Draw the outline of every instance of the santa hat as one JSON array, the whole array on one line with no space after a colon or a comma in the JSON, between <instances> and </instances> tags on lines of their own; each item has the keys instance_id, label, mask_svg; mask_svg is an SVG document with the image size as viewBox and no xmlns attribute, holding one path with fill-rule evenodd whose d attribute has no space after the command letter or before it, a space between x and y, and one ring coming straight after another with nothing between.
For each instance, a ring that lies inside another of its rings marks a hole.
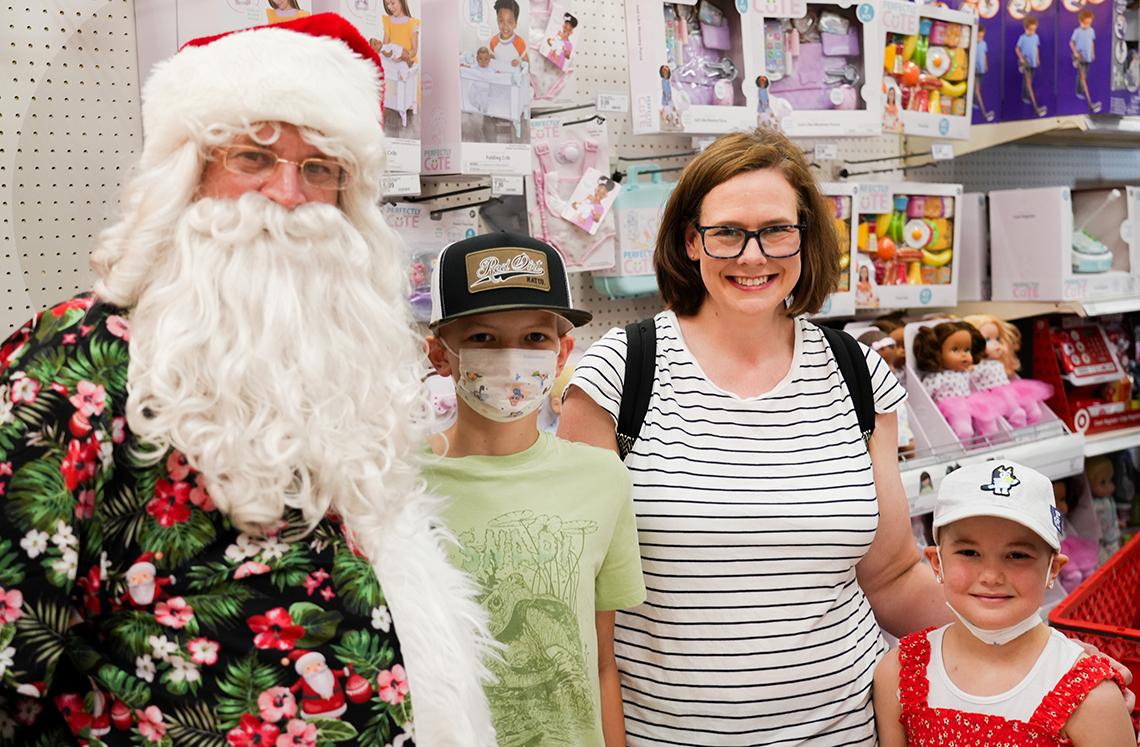
<instances>
[{"instance_id":1,"label":"santa hat","mask_svg":"<svg viewBox=\"0 0 1140 747\"><path fill-rule=\"evenodd\" d=\"M150 570L152 574L156 572L156 568L153 561L162 557L161 553L156 553L152 551L148 551L139 555L136 561L131 565L129 570L136 570L145 568Z\"/></svg>"},{"instance_id":2,"label":"santa hat","mask_svg":"<svg viewBox=\"0 0 1140 747\"><path fill-rule=\"evenodd\" d=\"M383 156L382 95L383 72L379 55L350 23L334 13L323 13L269 26L264 26L192 40L172 57L156 65L142 92L144 143L140 164L144 169L157 163L212 126L277 121L313 129L339 142L352 151L363 168L371 168Z\"/></svg>"},{"instance_id":3,"label":"santa hat","mask_svg":"<svg viewBox=\"0 0 1140 747\"><path fill-rule=\"evenodd\" d=\"M295 671L299 674L303 676L305 668L310 664L315 663L326 663L326 658L319 652L299 649L295 649L286 656L288 660L294 662Z\"/></svg>"}]
</instances>

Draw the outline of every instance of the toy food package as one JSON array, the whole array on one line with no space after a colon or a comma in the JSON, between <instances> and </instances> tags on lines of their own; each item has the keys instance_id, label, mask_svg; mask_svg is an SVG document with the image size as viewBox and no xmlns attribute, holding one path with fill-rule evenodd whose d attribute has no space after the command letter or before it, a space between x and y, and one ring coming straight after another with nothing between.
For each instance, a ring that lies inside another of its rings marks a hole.
<instances>
[{"instance_id":1,"label":"toy food package","mask_svg":"<svg viewBox=\"0 0 1140 747\"><path fill-rule=\"evenodd\" d=\"M793 17L752 14L747 22L754 27L752 37L763 41L754 47L749 62L749 79L745 87L759 126L776 126L792 136L835 136L874 135L879 133L882 90L881 48L875 5L850 2L785 3L786 10L799 13Z\"/></svg>"},{"instance_id":2,"label":"toy food package","mask_svg":"<svg viewBox=\"0 0 1140 747\"><path fill-rule=\"evenodd\" d=\"M537 50L536 59L532 60L531 70L532 86L534 94L533 103L535 107L548 107L575 101L578 95L575 71L575 63L583 35L587 32L587 17L571 8L570 0L531 0L531 24L529 39L531 48Z\"/></svg>"},{"instance_id":3,"label":"toy food package","mask_svg":"<svg viewBox=\"0 0 1140 747\"><path fill-rule=\"evenodd\" d=\"M972 58L977 22L976 14L934 7L914 5L908 11L884 15L885 40L882 59L884 68L882 122L883 131L930 137L965 139L969 136L975 69Z\"/></svg>"},{"instance_id":4,"label":"toy food package","mask_svg":"<svg viewBox=\"0 0 1140 747\"><path fill-rule=\"evenodd\" d=\"M852 248L858 223L858 215L856 209L858 186L854 184L834 183L822 183L819 189L833 210L834 225L840 253L840 275L836 288L825 301L819 312L819 317L852 316L855 310L854 268L852 264Z\"/></svg>"},{"instance_id":5,"label":"toy food package","mask_svg":"<svg viewBox=\"0 0 1140 747\"><path fill-rule=\"evenodd\" d=\"M532 170L527 179L527 205L531 235L553 246L561 254L568 272L609 268L614 265L616 232L613 213L608 209L617 195L619 185L601 172L609 163L608 131L602 117L596 117L565 124L557 117L531 119L532 149ZM587 174L591 176L590 190L583 192L579 188Z\"/></svg>"},{"instance_id":6,"label":"toy food package","mask_svg":"<svg viewBox=\"0 0 1140 747\"><path fill-rule=\"evenodd\" d=\"M735 4L730 0L698 0L694 2L662 2L658 0L627 0L625 5L632 107L632 124L635 134L663 132L707 133L714 134L747 129L755 126L755 115L745 96L745 49L752 47L752 26L742 22L749 5L741 0Z\"/></svg>"},{"instance_id":7,"label":"toy food package","mask_svg":"<svg viewBox=\"0 0 1140 747\"><path fill-rule=\"evenodd\" d=\"M423 322L429 321L431 308L430 289L431 274L435 268L440 249L455 241L474 236L478 233L478 208L474 206L433 212L427 205L407 202L391 202L381 205L386 223L399 234L404 243L409 278L411 289L409 299L415 320Z\"/></svg>"},{"instance_id":8,"label":"toy food package","mask_svg":"<svg viewBox=\"0 0 1140 747\"><path fill-rule=\"evenodd\" d=\"M962 194L960 185L906 184L859 184L859 221L856 233L856 284L855 303L857 308L903 308L920 305L951 306L956 303L957 227L958 201Z\"/></svg>"}]
</instances>

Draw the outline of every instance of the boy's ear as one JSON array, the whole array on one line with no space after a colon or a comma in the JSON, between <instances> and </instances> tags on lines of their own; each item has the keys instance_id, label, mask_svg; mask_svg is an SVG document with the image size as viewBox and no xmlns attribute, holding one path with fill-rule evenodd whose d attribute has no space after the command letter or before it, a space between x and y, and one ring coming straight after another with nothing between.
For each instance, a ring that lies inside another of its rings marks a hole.
<instances>
[{"instance_id":1,"label":"boy's ear","mask_svg":"<svg viewBox=\"0 0 1140 747\"><path fill-rule=\"evenodd\" d=\"M556 376L561 373L565 365L567 359L574 347L574 340L570 333L560 336L560 349L557 362Z\"/></svg>"},{"instance_id":2,"label":"boy's ear","mask_svg":"<svg viewBox=\"0 0 1140 747\"><path fill-rule=\"evenodd\" d=\"M434 369L438 375L448 378L452 376L453 370L447 352L439 338L435 336L428 336L425 341L427 349L427 355L429 363Z\"/></svg>"}]
</instances>

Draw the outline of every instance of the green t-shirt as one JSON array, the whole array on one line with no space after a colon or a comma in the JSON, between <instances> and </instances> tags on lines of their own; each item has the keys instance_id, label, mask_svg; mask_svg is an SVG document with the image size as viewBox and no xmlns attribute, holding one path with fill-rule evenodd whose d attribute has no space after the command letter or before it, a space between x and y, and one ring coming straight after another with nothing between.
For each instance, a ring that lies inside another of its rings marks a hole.
<instances>
[{"instance_id":1,"label":"green t-shirt","mask_svg":"<svg viewBox=\"0 0 1140 747\"><path fill-rule=\"evenodd\" d=\"M460 542L452 560L482 586L481 602L491 615L491 632L506 646L502 661L490 665L499 681L488 687L488 697L500 744L603 745L594 611L631 608L646 597L628 472L614 453L542 434L532 447L514 455L430 458L424 473L431 491L452 499L444 517Z\"/></svg>"}]
</instances>

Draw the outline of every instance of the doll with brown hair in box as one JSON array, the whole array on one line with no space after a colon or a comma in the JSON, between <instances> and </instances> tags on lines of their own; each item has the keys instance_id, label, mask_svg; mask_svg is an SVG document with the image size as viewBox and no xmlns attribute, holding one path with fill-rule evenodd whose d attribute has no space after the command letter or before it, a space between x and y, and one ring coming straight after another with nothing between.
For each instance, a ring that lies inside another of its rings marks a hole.
<instances>
[{"instance_id":1,"label":"doll with brown hair in box","mask_svg":"<svg viewBox=\"0 0 1140 747\"><path fill-rule=\"evenodd\" d=\"M1074 487L1072 480L1057 480L1052 483L1056 507L1063 517L1063 534L1060 551L1070 559L1060 572L1059 579L1065 591L1071 592L1082 582L1094 573L1099 565L1099 544L1097 540L1084 536L1075 528L1073 519L1080 510L1078 504L1082 495L1080 490ZM1086 526L1090 533L1094 530Z\"/></svg>"},{"instance_id":2,"label":"doll with brown hair in box","mask_svg":"<svg viewBox=\"0 0 1140 747\"><path fill-rule=\"evenodd\" d=\"M1085 463L1085 473L1092 499L1092 503L1100 525L1101 530L1099 560L1102 564L1120 548L1121 538L1115 500L1114 468L1111 460L1105 456L1098 456L1087 459Z\"/></svg>"},{"instance_id":3,"label":"doll with brown hair in box","mask_svg":"<svg viewBox=\"0 0 1140 747\"><path fill-rule=\"evenodd\" d=\"M972 325L981 333L986 343L984 357L970 372L971 383L975 390L993 393L1005 401L1006 409L1004 416L1011 426L1018 428L1038 422L1043 415L1042 404L1053 395L1053 387L1047 383L1032 379L1023 379L1016 376L1020 363L1017 354L1021 344L1021 334L1014 325L990 315L970 315L962 320Z\"/></svg>"},{"instance_id":4,"label":"doll with brown hair in box","mask_svg":"<svg viewBox=\"0 0 1140 747\"><path fill-rule=\"evenodd\" d=\"M963 321L948 321L918 329L913 341L913 352L915 367L924 376L922 383L958 438L964 441L979 435L988 435L998 430L998 418L1005 413L1006 405L1002 398L988 392L976 392L971 390L970 371L982 358L987 344L978 329Z\"/></svg>"}]
</instances>

